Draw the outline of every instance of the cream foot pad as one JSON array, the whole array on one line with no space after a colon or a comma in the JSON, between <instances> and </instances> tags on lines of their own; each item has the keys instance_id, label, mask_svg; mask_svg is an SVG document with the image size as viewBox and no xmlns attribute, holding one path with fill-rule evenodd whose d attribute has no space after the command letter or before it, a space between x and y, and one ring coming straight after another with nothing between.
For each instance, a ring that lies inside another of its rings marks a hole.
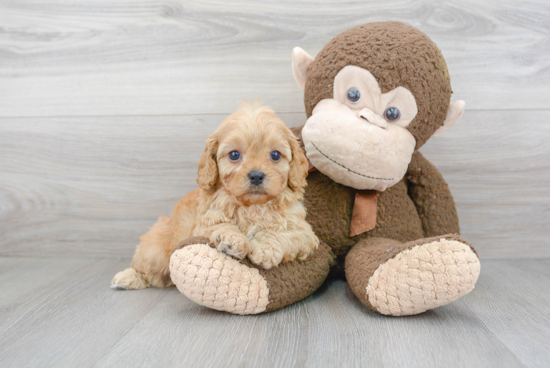
<instances>
[{"instance_id":1,"label":"cream foot pad","mask_svg":"<svg viewBox=\"0 0 550 368\"><path fill-rule=\"evenodd\" d=\"M265 311L269 302L268 297L269 293L266 280L262 277L257 269L247 267L236 260L212 248L206 244L192 244L174 252L170 260L170 272L172 281L183 294L196 303L210 308L237 314L257 314Z\"/></svg>"},{"instance_id":2,"label":"cream foot pad","mask_svg":"<svg viewBox=\"0 0 550 368\"><path fill-rule=\"evenodd\" d=\"M397 316L417 314L449 303L470 292L474 287L480 273L480 263L478 258L469 246L456 240L440 239L440 240L417 246L401 252L396 256L380 266L378 268L370 279L366 288L367 297L370 304L381 314Z\"/></svg>"}]
</instances>

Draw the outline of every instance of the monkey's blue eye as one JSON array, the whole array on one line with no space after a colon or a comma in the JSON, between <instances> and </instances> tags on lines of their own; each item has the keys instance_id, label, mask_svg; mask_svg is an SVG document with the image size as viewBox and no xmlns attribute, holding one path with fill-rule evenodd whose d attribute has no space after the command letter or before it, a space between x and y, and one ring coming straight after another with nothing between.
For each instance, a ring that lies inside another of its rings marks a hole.
<instances>
[{"instance_id":1,"label":"monkey's blue eye","mask_svg":"<svg viewBox=\"0 0 550 368\"><path fill-rule=\"evenodd\" d=\"M360 99L361 95L358 89L354 87L352 87L348 90L347 95L347 97L350 102L354 104L358 102Z\"/></svg>"},{"instance_id":2,"label":"monkey's blue eye","mask_svg":"<svg viewBox=\"0 0 550 368\"><path fill-rule=\"evenodd\" d=\"M271 159L276 162L280 160L281 159L281 155L279 151L273 151L271 154Z\"/></svg>"},{"instance_id":3,"label":"monkey's blue eye","mask_svg":"<svg viewBox=\"0 0 550 368\"><path fill-rule=\"evenodd\" d=\"M240 158L241 157L239 152L237 151L231 151L228 156L230 160L234 162L239 160Z\"/></svg>"},{"instance_id":4,"label":"monkey's blue eye","mask_svg":"<svg viewBox=\"0 0 550 368\"><path fill-rule=\"evenodd\" d=\"M384 116L387 121L395 121L399 119L400 117L400 110L395 107L390 107L386 109L384 113Z\"/></svg>"}]
</instances>

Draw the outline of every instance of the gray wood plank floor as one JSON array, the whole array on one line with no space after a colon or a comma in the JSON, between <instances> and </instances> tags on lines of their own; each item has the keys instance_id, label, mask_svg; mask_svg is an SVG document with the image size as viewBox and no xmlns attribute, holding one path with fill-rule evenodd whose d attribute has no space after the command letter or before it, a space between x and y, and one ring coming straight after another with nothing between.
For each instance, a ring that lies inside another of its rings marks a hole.
<instances>
[{"instance_id":1,"label":"gray wood plank floor","mask_svg":"<svg viewBox=\"0 0 550 368\"><path fill-rule=\"evenodd\" d=\"M1 0L0 15L0 367L142 367L159 366L208 367L216 366L333 367L337 366L550 367L550 143L550 3L545 0L515 1L361 1L341 2L325 0L291 1L91 0ZM292 127L305 123L302 92L295 86L290 68L291 49L299 45L314 56L333 36L360 23L399 20L421 29L437 43L448 63L454 91L453 98L466 100L467 111L457 126L421 150L442 172L455 195L463 235L475 245L482 258L482 274L475 290L455 303L418 316L396 319L373 314L359 303L342 280L332 280L306 300L271 314L247 317L224 314L195 305L176 290L113 291L107 287L113 274L127 266L138 238L160 216L169 214L177 199L195 187L196 164L208 134L244 99L262 98Z\"/></svg>"},{"instance_id":2,"label":"gray wood plank floor","mask_svg":"<svg viewBox=\"0 0 550 368\"><path fill-rule=\"evenodd\" d=\"M333 367L337 366L488 367L548 366L550 359L550 260L487 260L483 262L481 277L475 290L457 302L417 316L393 319L370 312L357 300L343 281L331 280L310 298L282 310L260 316L237 316L215 311L196 305L173 288L165 290L117 291L108 287L111 276L129 263L126 259L65 258L0 258L0 367L216 367Z\"/></svg>"}]
</instances>

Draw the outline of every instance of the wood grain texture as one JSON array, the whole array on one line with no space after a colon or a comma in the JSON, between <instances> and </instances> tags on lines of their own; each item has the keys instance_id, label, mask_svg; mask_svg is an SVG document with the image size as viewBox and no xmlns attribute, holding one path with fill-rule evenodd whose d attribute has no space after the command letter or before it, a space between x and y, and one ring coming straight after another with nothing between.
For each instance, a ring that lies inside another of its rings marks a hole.
<instances>
[{"instance_id":1,"label":"wood grain texture","mask_svg":"<svg viewBox=\"0 0 550 368\"><path fill-rule=\"evenodd\" d=\"M550 128L549 124L550 110L534 111L513 110L509 111L482 111L466 112L458 124L439 138L432 139L421 150L430 161L440 170L447 181L455 198L459 215L462 234L474 244L482 256L501 258L550 257L549 235L550 213Z\"/></svg>"},{"instance_id":2,"label":"wood grain texture","mask_svg":"<svg viewBox=\"0 0 550 368\"><path fill-rule=\"evenodd\" d=\"M224 119L225 115L191 116L86 118L50 118L44 119L0 118L1 133L0 138L0 255L61 255L130 256L142 235L160 216L169 215L172 207L185 193L196 188L197 164L207 136ZM302 120L302 116L284 114L280 116L287 121Z\"/></svg>"},{"instance_id":3,"label":"wood grain texture","mask_svg":"<svg viewBox=\"0 0 550 368\"><path fill-rule=\"evenodd\" d=\"M550 337L550 291L547 286L550 281L550 260L484 261L480 280L473 292L454 303L417 316L394 318L377 315L362 306L342 280L331 281L306 300L276 312L255 316L236 316L215 311L196 305L173 288L168 290L116 291L108 288L109 280L115 272L126 266L128 259L61 259L1 258L0 289L22 290L18 295L0 299L0 365L14 367L119 367L123 366L142 367L158 366L169 367L235 366L244 367L323 367L346 366L424 367L428 366L449 367L481 366L492 367L545 366L550 358L547 342ZM32 273L35 268L50 276L48 280L43 280L40 272ZM32 272L26 277L21 277L22 269Z\"/></svg>"},{"instance_id":4,"label":"wood grain texture","mask_svg":"<svg viewBox=\"0 0 550 368\"><path fill-rule=\"evenodd\" d=\"M466 100L470 109L526 109L547 108L550 95L550 4L546 1L486 1L436 2L428 0L388 2L280 1L265 2L247 1L156 1L56 0L45 2L33 0L17 0L0 2L0 22L2 29L0 40L0 116L41 116L152 115L202 113L229 113L238 99L261 97L280 112L303 112L302 93L295 85L290 68L292 47L301 46L313 56L335 35L353 26L374 21L393 20L405 22L426 32L438 45L448 61L455 97Z\"/></svg>"},{"instance_id":5,"label":"wood grain texture","mask_svg":"<svg viewBox=\"0 0 550 368\"><path fill-rule=\"evenodd\" d=\"M494 263L487 263L482 266L484 274L478 285L479 292L472 298L465 300L466 305L471 308L487 328L501 339L521 362L527 366L547 366L550 360L550 348L547 344L550 340L550 290L547 285L550 274L549 260L534 262L528 260L500 261L497 267L493 267Z\"/></svg>"},{"instance_id":6,"label":"wood grain texture","mask_svg":"<svg viewBox=\"0 0 550 368\"><path fill-rule=\"evenodd\" d=\"M172 206L187 192L195 188L197 164L208 133L214 130L225 115L212 114L191 116L131 117L0 118L0 255L32 256L38 253L45 255L131 256L140 236L161 216L170 214ZM547 225L550 221L550 148L547 141L550 136L550 111L514 111L467 111L461 121L441 138L431 140L421 151L443 172L456 199L463 236L474 244L483 258L550 257ZM290 127L300 125L306 120L304 114L280 114Z\"/></svg>"},{"instance_id":7,"label":"wood grain texture","mask_svg":"<svg viewBox=\"0 0 550 368\"><path fill-rule=\"evenodd\" d=\"M339 2L324 0L284 1L81 0L5 0L0 3L0 252L0 261L0 367L240 366L244 367L425 366L545 367L550 360L550 261L517 258L550 258L550 124L550 4L546 1L399 1ZM174 289L121 292L108 289L110 277L127 266L139 238L159 216L168 215L179 197L195 187L196 165L207 135L244 99L262 98L292 127L305 123L302 92L295 86L290 67L291 49L299 45L314 56L333 36L357 24L388 20L402 21L423 30L437 43L447 60L456 99L466 100L468 110L458 125L439 139L433 139L421 150L444 174L456 199L463 235L476 246L482 258L482 273L475 290L455 303L415 317L389 318L374 314L361 305L343 281L333 279L308 299L272 314L247 317L229 315L197 306Z\"/></svg>"}]
</instances>

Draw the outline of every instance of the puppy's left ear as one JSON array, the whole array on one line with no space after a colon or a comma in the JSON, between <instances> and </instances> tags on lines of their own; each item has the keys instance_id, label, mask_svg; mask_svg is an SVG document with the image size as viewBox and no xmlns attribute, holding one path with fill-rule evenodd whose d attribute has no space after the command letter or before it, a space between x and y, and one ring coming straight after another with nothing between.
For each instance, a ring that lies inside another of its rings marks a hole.
<instances>
[{"instance_id":1,"label":"puppy's left ear","mask_svg":"<svg viewBox=\"0 0 550 368\"><path fill-rule=\"evenodd\" d=\"M199 161L198 176L197 183L200 188L206 191L211 191L215 186L217 182L218 178L218 169L216 159L217 151L218 147L218 143L217 139L210 135L206 143L206 147Z\"/></svg>"},{"instance_id":2,"label":"puppy's left ear","mask_svg":"<svg viewBox=\"0 0 550 368\"><path fill-rule=\"evenodd\" d=\"M309 166L309 163L305 155L296 138L293 133L290 133L289 138L289 142L291 150L292 158L290 165L289 175L288 182L289 187L296 193L302 191L307 184L306 178L307 178Z\"/></svg>"}]
</instances>

